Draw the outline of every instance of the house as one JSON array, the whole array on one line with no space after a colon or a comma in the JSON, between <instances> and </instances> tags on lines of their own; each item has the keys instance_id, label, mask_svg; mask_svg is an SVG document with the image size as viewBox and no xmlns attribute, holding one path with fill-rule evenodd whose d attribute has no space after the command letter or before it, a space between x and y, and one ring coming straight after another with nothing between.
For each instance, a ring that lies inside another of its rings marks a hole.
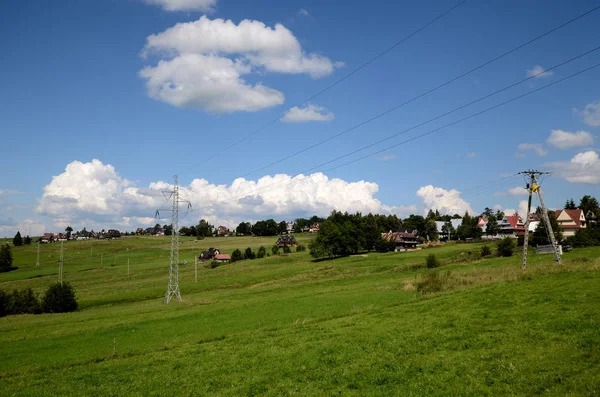
<instances>
[{"instance_id":1,"label":"house","mask_svg":"<svg viewBox=\"0 0 600 397\"><path fill-rule=\"evenodd\" d=\"M595 213L591 210L590 210L585 214L585 218L590 226L598 223L598 219Z\"/></svg>"},{"instance_id":2,"label":"house","mask_svg":"<svg viewBox=\"0 0 600 397\"><path fill-rule=\"evenodd\" d=\"M59 241L67 241L67 237L66 233L60 233L58 234L56 239Z\"/></svg>"},{"instance_id":3,"label":"house","mask_svg":"<svg viewBox=\"0 0 600 397\"><path fill-rule=\"evenodd\" d=\"M479 217L479 219L477 225L482 231L484 234L486 231L487 224L489 220L488 217Z\"/></svg>"},{"instance_id":4,"label":"house","mask_svg":"<svg viewBox=\"0 0 600 397\"><path fill-rule=\"evenodd\" d=\"M40 240L41 243L51 243L55 241L53 233L44 233Z\"/></svg>"},{"instance_id":5,"label":"house","mask_svg":"<svg viewBox=\"0 0 600 397\"><path fill-rule=\"evenodd\" d=\"M215 256L214 260L218 262L230 262L231 260L231 258L229 254L219 254Z\"/></svg>"},{"instance_id":6,"label":"house","mask_svg":"<svg viewBox=\"0 0 600 397\"><path fill-rule=\"evenodd\" d=\"M320 223L316 222L312 224L311 224L308 231L311 232L309 233L319 232L320 228Z\"/></svg>"},{"instance_id":7,"label":"house","mask_svg":"<svg viewBox=\"0 0 600 397\"><path fill-rule=\"evenodd\" d=\"M280 248L282 248L286 246L291 247L289 246L294 246L298 245L298 244L294 236L290 235L281 235L275 244L276 245Z\"/></svg>"},{"instance_id":8,"label":"house","mask_svg":"<svg viewBox=\"0 0 600 397\"><path fill-rule=\"evenodd\" d=\"M219 236L223 236L228 235L229 231L229 229L227 227L223 226L219 226L217 230L217 235Z\"/></svg>"},{"instance_id":9,"label":"house","mask_svg":"<svg viewBox=\"0 0 600 397\"><path fill-rule=\"evenodd\" d=\"M449 241L451 238L445 230L447 228L443 227L449 222L441 221L435 221L437 231L438 231L439 236L440 240L442 240ZM455 230L460 226L462 222L462 218L457 218L459 219L451 219L449 223L452 227L453 230Z\"/></svg>"},{"instance_id":10,"label":"house","mask_svg":"<svg viewBox=\"0 0 600 397\"><path fill-rule=\"evenodd\" d=\"M107 233L107 238L114 239L120 238L121 236L121 232L117 230L113 229L109 229Z\"/></svg>"},{"instance_id":11,"label":"house","mask_svg":"<svg viewBox=\"0 0 600 397\"><path fill-rule=\"evenodd\" d=\"M396 232L390 231L387 233L382 233L382 239L395 243L395 252L403 252L411 250L415 250L420 242L419 238L415 229L401 229Z\"/></svg>"},{"instance_id":12,"label":"house","mask_svg":"<svg viewBox=\"0 0 600 397\"><path fill-rule=\"evenodd\" d=\"M288 234L290 234L294 232L295 223L293 222L287 222L286 225L286 230Z\"/></svg>"},{"instance_id":13,"label":"house","mask_svg":"<svg viewBox=\"0 0 600 397\"><path fill-rule=\"evenodd\" d=\"M525 234L525 226L522 221L518 215L511 216L505 216L502 220L497 223L500 229L500 235L517 238L516 237Z\"/></svg>"},{"instance_id":14,"label":"house","mask_svg":"<svg viewBox=\"0 0 600 397\"><path fill-rule=\"evenodd\" d=\"M560 227L565 238L572 236L574 236L576 231L587 227L587 222L582 210L580 209L570 210L566 209L556 211L554 215Z\"/></svg>"},{"instance_id":15,"label":"house","mask_svg":"<svg viewBox=\"0 0 600 397\"><path fill-rule=\"evenodd\" d=\"M199 255L199 260L202 262L210 261L216 259L217 256L221 254L219 249L214 248L210 248L207 250L202 252L200 256Z\"/></svg>"}]
</instances>

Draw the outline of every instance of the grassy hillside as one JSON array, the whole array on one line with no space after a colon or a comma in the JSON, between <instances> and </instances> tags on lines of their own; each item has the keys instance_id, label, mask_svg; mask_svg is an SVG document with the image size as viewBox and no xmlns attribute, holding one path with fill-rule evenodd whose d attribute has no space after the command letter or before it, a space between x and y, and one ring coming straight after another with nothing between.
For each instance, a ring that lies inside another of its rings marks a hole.
<instances>
[{"instance_id":1,"label":"grassy hillside","mask_svg":"<svg viewBox=\"0 0 600 397\"><path fill-rule=\"evenodd\" d=\"M117 241L65 242L65 276L76 288L82 310L70 314L13 316L0 319L0 353L3 369L0 378L7 395L392 395L498 395L513 394L588 395L600 393L599 351L600 341L600 248L579 249L565 255L563 267L554 265L551 256L531 256L527 272L520 271L520 257L477 260L480 244L451 245L410 253L373 254L315 262L305 252L246 261L211 269L198 267L198 283L194 282L193 256L212 245L230 253L234 248L273 246L274 238L182 239L180 258L190 264L180 267L182 302L161 303L168 277L169 238L137 237ZM35 246L14 248L17 271L0 275L0 289L31 287L40 292L56 277L59 244L42 246L42 267L35 268ZM434 251L444 265L436 274L442 291L423 295L415 289L435 271L424 269L425 257ZM132 271L127 278L127 257ZM305 243L311 236L300 236Z\"/></svg>"}]
</instances>

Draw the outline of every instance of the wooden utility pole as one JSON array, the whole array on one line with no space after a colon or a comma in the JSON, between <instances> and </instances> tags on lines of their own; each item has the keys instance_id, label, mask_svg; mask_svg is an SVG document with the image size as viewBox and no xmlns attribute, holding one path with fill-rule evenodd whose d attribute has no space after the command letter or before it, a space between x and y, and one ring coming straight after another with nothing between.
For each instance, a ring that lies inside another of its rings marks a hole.
<instances>
[{"instance_id":1,"label":"wooden utility pole","mask_svg":"<svg viewBox=\"0 0 600 397\"><path fill-rule=\"evenodd\" d=\"M538 178L539 176L549 174L548 172L542 172L534 170L529 170L518 173L520 174L529 176L529 181L527 184L527 189L529 194L526 218L524 239L522 263L522 269L525 270L526 268L528 245L528 241L529 231L532 196L535 192L538 195L542 209L542 219L545 224L548 235L554 250L555 260L557 264L562 264L561 260L560 249L554 235L547 209L544 202L540 185Z\"/></svg>"}]
</instances>

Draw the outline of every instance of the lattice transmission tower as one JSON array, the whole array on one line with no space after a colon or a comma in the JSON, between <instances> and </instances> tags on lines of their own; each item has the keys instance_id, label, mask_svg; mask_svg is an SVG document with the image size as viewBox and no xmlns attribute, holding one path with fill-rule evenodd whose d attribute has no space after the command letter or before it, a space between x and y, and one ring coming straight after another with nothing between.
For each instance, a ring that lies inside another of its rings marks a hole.
<instances>
[{"instance_id":1,"label":"lattice transmission tower","mask_svg":"<svg viewBox=\"0 0 600 397\"><path fill-rule=\"evenodd\" d=\"M174 175L174 184L172 190L163 191L163 194L169 194L166 200L172 200L172 209L164 209L161 211L172 211L172 222L170 259L169 270L169 281L167 291L165 295L164 301L167 305L174 296L177 300L181 301L181 295L178 282L179 278L179 229L178 225L179 219L179 203L186 203L188 210L192 207L189 201L180 198L179 189L178 176ZM160 209L156 211L156 217L159 218Z\"/></svg>"},{"instance_id":2,"label":"lattice transmission tower","mask_svg":"<svg viewBox=\"0 0 600 397\"><path fill-rule=\"evenodd\" d=\"M561 258L560 249L554 235L547 209L544 202L540 185L539 176L551 174L548 172L543 172L535 170L528 170L519 173L519 174L529 176L529 181L526 188L529 194L525 228L522 264L522 270L526 268L528 244L530 217L532 199L532 195L535 193L538 195L542 209L542 219L545 224L548 237L552 245L555 257L556 264L561 264Z\"/></svg>"}]
</instances>

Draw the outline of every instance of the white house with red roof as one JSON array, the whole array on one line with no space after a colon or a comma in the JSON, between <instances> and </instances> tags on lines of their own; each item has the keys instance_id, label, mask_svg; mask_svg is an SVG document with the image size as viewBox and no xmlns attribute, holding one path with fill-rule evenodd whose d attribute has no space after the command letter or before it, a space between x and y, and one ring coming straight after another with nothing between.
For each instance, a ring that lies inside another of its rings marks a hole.
<instances>
[{"instance_id":1,"label":"white house with red roof","mask_svg":"<svg viewBox=\"0 0 600 397\"><path fill-rule=\"evenodd\" d=\"M566 209L564 210L559 210L555 212L555 216L560 228L561 228L564 238L574 236L576 231L587 227L587 223L584 215L582 209L578 209L570 210Z\"/></svg>"},{"instance_id":2,"label":"white house with red roof","mask_svg":"<svg viewBox=\"0 0 600 397\"><path fill-rule=\"evenodd\" d=\"M517 236L525 234L525 226L519 215L514 215L512 216L505 216L502 220L498 222L500 229L500 233L501 235L517 237Z\"/></svg>"}]
</instances>

